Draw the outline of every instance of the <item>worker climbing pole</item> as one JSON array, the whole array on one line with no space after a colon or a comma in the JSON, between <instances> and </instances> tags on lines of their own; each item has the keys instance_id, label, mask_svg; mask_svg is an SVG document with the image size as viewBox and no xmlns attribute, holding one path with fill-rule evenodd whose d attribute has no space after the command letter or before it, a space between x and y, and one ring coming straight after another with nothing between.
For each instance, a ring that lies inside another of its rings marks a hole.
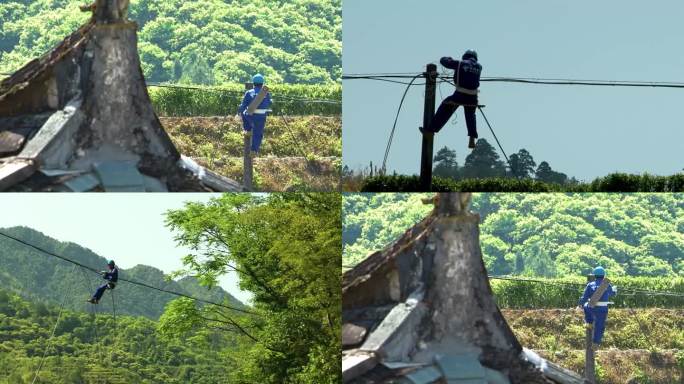
<instances>
[{"instance_id":1,"label":"worker climbing pole","mask_svg":"<svg viewBox=\"0 0 684 384\"><path fill-rule=\"evenodd\" d=\"M609 298L617 294L617 288L612 286L609 280L605 277L606 272L603 267L599 266L593 269L593 273L590 277L590 281L586 286L583 294L579 301L578 308L582 310L584 314L586 336L585 369L585 378L590 383L595 383L595 353L598 349L603 338L608 312Z\"/></svg>"},{"instance_id":2,"label":"worker climbing pole","mask_svg":"<svg viewBox=\"0 0 684 384\"><path fill-rule=\"evenodd\" d=\"M269 88L264 85L265 81L264 75L257 74L252 77L252 83L246 83L246 91L241 104L238 110L238 116L242 119L244 138L244 150L243 185L246 190L252 190L253 178L253 158L257 156L260 150L263 138L268 113L272 111L269 108L272 104L270 92Z\"/></svg>"},{"instance_id":3,"label":"worker climbing pole","mask_svg":"<svg viewBox=\"0 0 684 384\"><path fill-rule=\"evenodd\" d=\"M438 77L436 64L428 64L427 69L423 75L426 80L425 100L423 126L419 128L422 135L422 141L420 179L421 190L429 191L431 187L434 144L434 135L441 130L460 105L464 108L467 130L469 138L468 148L475 149L478 136L476 124L476 111L479 110L488 126L507 162L510 167L510 162L493 129L483 111L484 105L479 105L478 96L482 67L479 63L477 53L473 50L467 50L460 61L449 57L443 57L440 61L441 65L454 71L453 83L455 90L453 94L444 99L435 114L435 91Z\"/></svg>"}]
</instances>

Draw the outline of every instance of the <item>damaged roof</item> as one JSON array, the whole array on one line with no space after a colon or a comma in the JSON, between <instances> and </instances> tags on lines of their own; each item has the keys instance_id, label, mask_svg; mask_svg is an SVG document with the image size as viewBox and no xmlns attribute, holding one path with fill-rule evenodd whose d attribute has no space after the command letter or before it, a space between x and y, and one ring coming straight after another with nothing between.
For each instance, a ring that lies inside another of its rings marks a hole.
<instances>
[{"instance_id":1,"label":"damaged roof","mask_svg":"<svg viewBox=\"0 0 684 384\"><path fill-rule=\"evenodd\" d=\"M178 191L243 191L240 183L212 172L180 154L159 121L150 101L137 50L137 25L116 12L98 8L97 15L40 58L31 61L0 83L0 191L140 191L155 192ZM116 9L118 1L98 1L98 7Z\"/></svg>"},{"instance_id":2,"label":"damaged roof","mask_svg":"<svg viewBox=\"0 0 684 384\"><path fill-rule=\"evenodd\" d=\"M383 250L374 253L343 275L342 319L343 375L345 383L365 384L396 383L418 384L439 383L484 384L488 383L563 384L581 384L585 380L575 373L553 364L521 346L497 307L490 287L479 244L479 216L468 211L469 194L450 193L435 195L435 210Z\"/></svg>"}]
</instances>

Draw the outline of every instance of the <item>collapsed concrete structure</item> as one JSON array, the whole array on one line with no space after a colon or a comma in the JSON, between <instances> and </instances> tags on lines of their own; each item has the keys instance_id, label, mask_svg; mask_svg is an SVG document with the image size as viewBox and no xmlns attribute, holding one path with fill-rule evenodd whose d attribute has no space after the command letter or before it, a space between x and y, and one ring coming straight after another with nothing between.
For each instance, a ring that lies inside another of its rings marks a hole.
<instances>
[{"instance_id":1,"label":"collapsed concrete structure","mask_svg":"<svg viewBox=\"0 0 684 384\"><path fill-rule=\"evenodd\" d=\"M137 24L126 19L127 0L97 0L93 7L93 18L42 57L32 61L0 83L0 190L35 191L242 191L240 184L203 168L180 154L163 128L152 107L141 68L137 47Z\"/></svg>"},{"instance_id":2,"label":"collapsed concrete structure","mask_svg":"<svg viewBox=\"0 0 684 384\"><path fill-rule=\"evenodd\" d=\"M344 381L351 383L465 383L469 384L540 383L579 384L585 382L580 376L547 361L521 346L496 305L482 258L479 242L479 215L468 212L470 193L436 194L434 211L384 250L371 255L343 275L343 360L342 365Z\"/></svg>"}]
</instances>

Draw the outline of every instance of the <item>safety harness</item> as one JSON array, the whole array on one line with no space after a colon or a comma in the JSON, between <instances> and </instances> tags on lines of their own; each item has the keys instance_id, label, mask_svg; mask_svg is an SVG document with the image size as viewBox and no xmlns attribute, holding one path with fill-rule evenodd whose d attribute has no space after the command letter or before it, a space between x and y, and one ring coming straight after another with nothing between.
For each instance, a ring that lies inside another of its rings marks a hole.
<instances>
[{"instance_id":1,"label":"safety harness","mask_svg":"<svg viewBox=\"0 0 684 384\"><path fill-rule=\"evenodd\" d=\"M609 279L604 278L599 286L590 298L588 303L589 307L593 308L597 306L608 306L609 302L601 302L599 301L601 297L605 292L608 288L610 283Z\"/></svg>"},{"instance_id":2,"label":"safety harness","mask_svg":"<svg viewBox=\"0 0 684 384\"><path fill-rule=\"evenodd\" d=\"M460 68L462 61L458 61L458 66L456 72L456 91L462 93L469 95L477 96L479 92L479 90L475 89L471 89L465 88L460 86Z\"/></svg>"}]
</instances>

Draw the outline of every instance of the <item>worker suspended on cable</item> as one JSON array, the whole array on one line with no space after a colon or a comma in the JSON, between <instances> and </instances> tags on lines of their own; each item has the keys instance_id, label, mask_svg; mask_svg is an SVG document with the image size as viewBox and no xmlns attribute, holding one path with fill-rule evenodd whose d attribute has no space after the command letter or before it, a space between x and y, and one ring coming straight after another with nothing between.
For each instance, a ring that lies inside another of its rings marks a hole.
<instances>
[{"instance_id":1,"label":"worker suspended on cable","mask_svg":"<svg viewBox=\"0 0 684 384\"><path fill-rule=\"evenodd\" d=\"M480 83L480 76L482 71L482 67L478 62L478 58L477 53L473 50L467 50L463 55L461 61L455 60L450 57L445 57L441 58L440 62L444 67L455 70L454 77L456 88L455 92L450 96L443 100L436 113L427 131L435 133L440 131L461 104L464 108L466 123L469 139L469 148L475 148L476 140L478 137L476 126L476 110L478 103L478 90Z\"/></svg>"},{"instance_id":2,"label":"worker suspended on cable","mask_svg":"<svg viewBox=\"0 0 684 384\"><path fill-rule=\"evenodd\" d=\"M593 329L593 336L592 338L594 350L598 349L604 334L608 310L609 298L617 294L617 287L613 287L609 282L607 288L600 297L594 306L591 306L591 299L594 294L599 288L604 280L606 273L604 267L598 266L592 271L595 279L587 284L583 294L579 301L579 307L583 310L587 329Z\"/></svg>"},{"instance_id":3,"label":"worker suspended on cable","mask_svg":"<svg viewBox=\"0 0 684 384\"><path fill-rule=\"evenodd\" d=\"M96 289L94 295L86 301L93 304L98 304L104 293L106 289L114 289L118 280L118 269L113 260L108 260L108 271L101 271L100 273L107 282Z\"/></svg>"},{"instance_id":4,"label":"worker suspended on cable","mask_svg":"<svg viewBox=\"0 0 684 384\"><path fill-rule=\"evenodd\" d=\"M257 97L264 87L265 80L264 76L259 73L252 77L253 88L245 93L243 100L239 108L238 113L242 119L243 124L244 134L252 137L251 144L251 152L252 156L256 156L260 149L262 141L268 112L272 102L270 92L265 88L266 93L263 99L256 108L253 113L250 114L249 107L253 100Z\"/></svg>"}]
</instances>

